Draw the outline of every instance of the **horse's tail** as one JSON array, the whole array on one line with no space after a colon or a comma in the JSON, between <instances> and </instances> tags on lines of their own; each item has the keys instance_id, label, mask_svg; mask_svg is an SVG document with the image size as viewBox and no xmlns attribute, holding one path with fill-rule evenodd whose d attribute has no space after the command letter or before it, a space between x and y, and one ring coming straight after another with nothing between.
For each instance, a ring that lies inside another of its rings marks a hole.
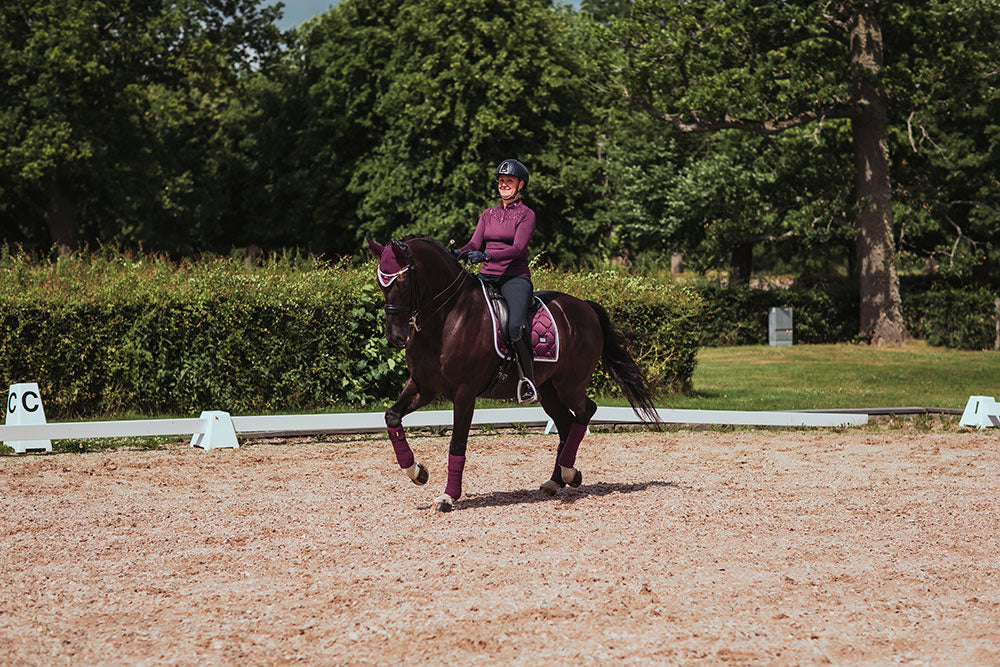
<instances>
[{"instance_id":1,"label":"horse's tail","mask_svg":"<svg viewBox=\"0 0 1000 667\"><path fill-rule=\"evenodd\" d=\"M604 341L602 360L606 371L622 391L638 417L646 422L659 426L661 422L653 401L652 392L645 374L627 351L625 340L613 325L607 312L599 303L587 300L586 302L593 308L599 319L603 333Z\"/></svg>"}]
</instances>

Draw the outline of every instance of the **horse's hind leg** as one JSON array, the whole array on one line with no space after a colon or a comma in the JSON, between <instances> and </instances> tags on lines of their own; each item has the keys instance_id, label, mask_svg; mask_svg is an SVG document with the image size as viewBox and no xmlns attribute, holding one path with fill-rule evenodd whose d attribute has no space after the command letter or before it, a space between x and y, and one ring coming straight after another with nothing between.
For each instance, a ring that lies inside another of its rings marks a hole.
<instances>
[{"instance_id":1,"label":"horse's hind leg","mask_svg":"<svg viewBox=\"0 0 1000 667\"><path fill-rule=\"evenodd\" d=\"M405 431L402 425L402 417L418 409L432 400L434 395L422 394L411 378L407 382L396 402L385 413L385 421L389 437L395 453L398 464L415 484L422 485L426 483L429 475L426 468L415 460L413 453L405 437Z\"/></svg>"},{"instance_id":2,"label":"horse's hind leg","mask_svg":"<svg viewBox=\"0 0 1000 667\"><path fill-rule=\"evenodd\" d=\"M598 406L584 395L580 403L579 410L575 413L563 402L551 382L540 389L542 407L555 423L560 437L556 460L551 478L542 485L540 490L547 495L554 495L557 490L566 486L578 487L582 482L582 473L574 467L578 448L587 431L587 427Z\"/></svg>"},{"instance_id":3,"label":"horse's hind leg","mask_svg":"<svg viewBox=\"0 0 1000 667\"><path fill-rule=\"evenodd\" d=\"M573 417L565 439L560 445L556 463L556 469L562 482L573 487L578 487L582 482L582 473L574 467L579 446L587 432L588 424L598 408L595 402L584 395L577 410L573 412ZM552 477L556 477L555 471Z\"/></svg>"},{"instance_id":4,"label":"horse's hind leg","mask_svg":"<svg viewBox=\"0 0 1000 667\"><path fill-rule=\"evenodd\" d=\"M542 407L555 424L559 437L559 443L557 449L557 460L562 451L571 428L573 416L566 406L561 402L551 382L547 382L538 388L540 401ZM541 485L540 490L547 495L553 495L567 484L562 480L559 463L555 463L551 478Z\"/></svg>"}]
</instances>

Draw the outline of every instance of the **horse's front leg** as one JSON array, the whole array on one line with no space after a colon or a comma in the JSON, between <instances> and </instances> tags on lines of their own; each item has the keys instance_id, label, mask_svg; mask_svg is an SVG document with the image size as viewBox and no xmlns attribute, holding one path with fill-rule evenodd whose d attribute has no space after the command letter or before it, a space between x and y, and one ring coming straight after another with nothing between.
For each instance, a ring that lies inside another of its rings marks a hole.
<instances>
[{"instance_id":1,"label":"horse's front leg","mask_svg":"<svg viewBox=\"0 0 1000 667\"><path fill-rule=\"evenodd\" d=\"M462 480L466 458L466 452L468 436L475 407L476 396L472 389L462 388L456 393L453 403L453 427L448 460L448 478L445 493L434 501L437 511L447 512L452 510L454 503L462 496Z\"/></svg>"},{"instance_id":2,"label":"horse's front leg","mask_svg":"<svg viewBox=\"0 0 1000 667\"><path fill-rule=\"evenodd\" d=\"M413 380L409 378L396 402L385 412L385 421L389 437L395 453L398 464L415 484L422 485L428 481L428 473L426 468L416 460L405 436L405 430L402 425L402 417L412 412L427 404L434 398L433 394L421 392Z\"/></svg>"}]
</instances>

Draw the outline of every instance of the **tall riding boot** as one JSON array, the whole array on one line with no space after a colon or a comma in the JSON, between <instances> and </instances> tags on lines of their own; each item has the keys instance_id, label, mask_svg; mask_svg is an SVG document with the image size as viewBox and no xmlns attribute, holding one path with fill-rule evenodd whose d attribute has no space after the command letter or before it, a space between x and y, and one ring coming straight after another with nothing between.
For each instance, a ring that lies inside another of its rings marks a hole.
<instances>
[{"instance_id":1,"label":"tall riding boot","mask_svg":"<svg viewBox=\"0 0 1000 667\"><path fill-rule=\"evenodd\" d=\"M517 360L520 373L520 379L517 386L516 394L519 403L523 404L534 403L538 401L538 393L534 381L533 356L530 344L530 334L522 328L517 339L511 340Z\"/></svg>"}]
</instances>

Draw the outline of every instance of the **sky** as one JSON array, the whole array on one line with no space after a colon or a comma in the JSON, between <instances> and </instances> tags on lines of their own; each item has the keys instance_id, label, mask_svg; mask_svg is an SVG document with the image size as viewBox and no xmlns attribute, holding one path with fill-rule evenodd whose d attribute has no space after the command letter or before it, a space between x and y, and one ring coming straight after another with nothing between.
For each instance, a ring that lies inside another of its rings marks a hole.
<instances>
[{"instance_id":1,"label":"sky","mask_svg":"<svg viewBox=\"0 0 1000 667\"><path fill-rule=\"evenodd\" d=\"M324 12L337 3L338 0L282 0L285 5L283 9L284 17L276 23L282 30L286 30L301 23L317 14ZM580 0L567 0L567 4L579 7ZM263 0L262 5L272 5L279 0Z\"/></svg>"}]
</instances>

